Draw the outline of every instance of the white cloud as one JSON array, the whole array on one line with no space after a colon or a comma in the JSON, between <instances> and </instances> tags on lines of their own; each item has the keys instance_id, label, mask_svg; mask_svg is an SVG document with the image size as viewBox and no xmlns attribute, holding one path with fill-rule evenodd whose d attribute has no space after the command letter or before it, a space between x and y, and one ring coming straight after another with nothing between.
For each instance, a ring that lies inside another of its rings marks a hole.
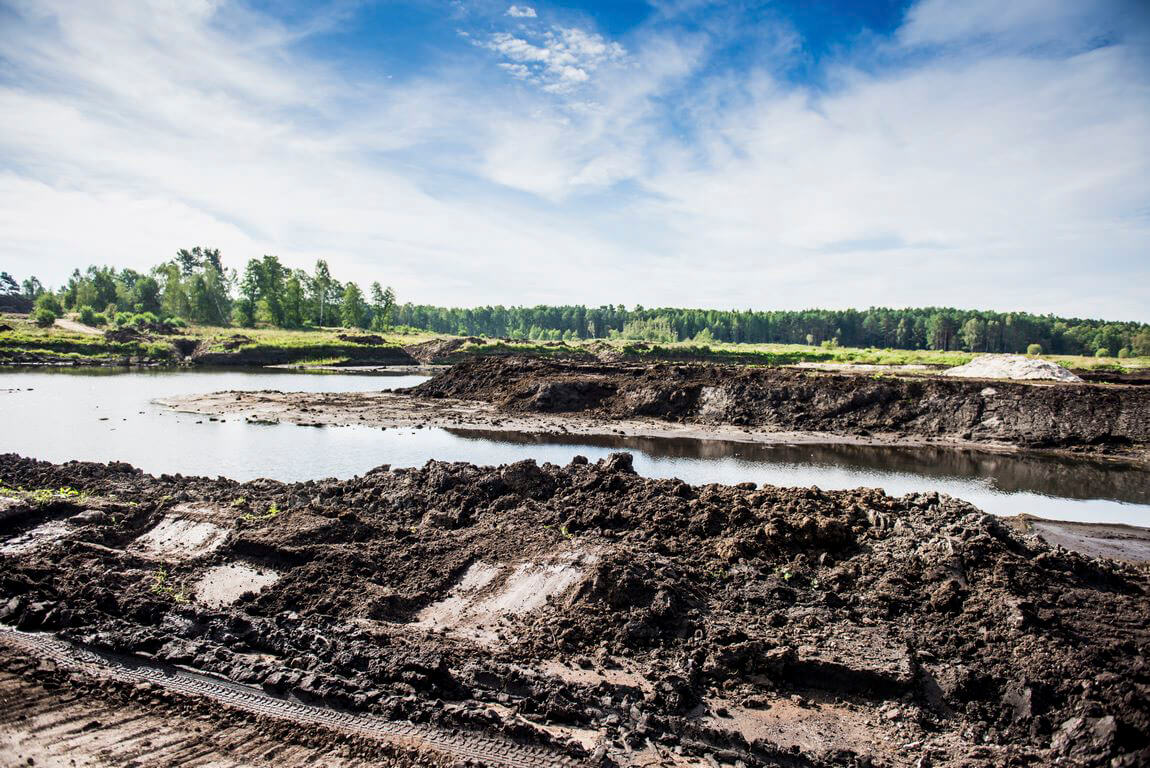
<instances>
[{"instance_id":1,"label":"white cloud","mask_svg":"<svg viewBox=\"0 0 1150 768\"><path fill-rule=\"evenodd\" d=\"M280 26L227 0L197 4L31 0L13 5L0 42L8 74L0 83L0 113L20 117L0 123L0 230L6 271L59 283L74 266L105 262L143 268L190 244L218 245L232 264L268 252L300 266L324 256L342 279L393 282L404 299L452 304L566 302L775 307L956 304L1150 320L1140 286L1150 282L1150 192L1150 73L1142 53L1121 34L1091 50L1060 21L1036 38L1070 45L1018 43L1025 23L996 21L968 3L965 17L929 0L915 7L889 46L900 66L884 70L846 59L826 75L831 91L780 81L764 68L715 67L725 32L685 32L662 22L617 42L587 29L559 25L471 38L463 54L496 58L498 75L464 64L382 84L351 80L328 65L292 51L301 29ZM1068 0L1050 9L1052 19L1079 13ZM945 54L925 57L921 47L938 45Z\"/></svg>"},{"instance_id":2,"label":"white cloud","mask_svg":"<svg viewBox=\"0 0 1150 768\"><path fill-rule=\"evenodd\" d=\"M536 83L550 93L565 93L590 80L591 74L602 66L624 60L627 51L618 43L608 41L598 34L571 27L553 26L535 36L533 40L506 32L497 32L480 44L506 60L502 66L520 79Z\"/></svg>"},{"instance_id":3,"label":"white cloud","mask_svg":"<svg viewBox=\"0 0 1150 768\"><path fill-rule=\"evenodd\" d=\"M533 7L525 6L512 5L506 10L506 15L515 18L536 18L536 11Z\"/></svg>"}]
</instances>

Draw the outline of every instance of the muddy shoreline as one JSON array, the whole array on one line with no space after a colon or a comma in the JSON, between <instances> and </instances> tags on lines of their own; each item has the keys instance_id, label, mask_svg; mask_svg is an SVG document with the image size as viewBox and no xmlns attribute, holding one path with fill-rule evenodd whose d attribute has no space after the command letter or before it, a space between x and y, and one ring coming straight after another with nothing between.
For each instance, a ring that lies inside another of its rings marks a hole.
<instances>
[{"instance_id":1,"label":"muddy shoreline","mask_svg":"<svg viewBox=\"0 0 1150 768\"><path fill-rule=\"evenodd\" d=\"M909 435L904 432L870 432L866 434L830 431L783 430L770 427L678 422L643 416L612 417L582 412L543 413L502 410L497 404L484 401L420 396L404 390L360 393L287 393L275 390L255 392L228 391L157 399L156 403L177 411L214 417L241 418L258 423L287 423L316 427L365 426L384 429L434 427L494 434L509 433L562 436L612 436L674 440L713 440L764 445L789 444L953 448L996 454L1025 454L1069 458L1081 458L1143 468L1150 467L1150 450L1145 447L1095 450L1092 446L1058 447L1036 447L992 439L969 439L959 435Z\"/></svg>"},{"instance_id":2,"label":"muddy shoreline","mask_svg":"<svg viewBox=\"0 0 1150 768\"><path fill-rule=\"evenodd\" d=\"M1034 520L1016 526L949 497L924 493L892 498L870 488L845 491L689 484L638 477L622 453L596 464L538 465L531 461L495 468L433 462L412 471L381 468L353 480L292 483L145 475L125 465L54 464L0 455L0 622L154 664L174 664L282 696L434 729L489 735L589 764L981 766L1050 764L1137 765L1150 758L1150 569L1049 546L1043 538L1058 532L1124 542L1133 533L1056 527L1036 536ZM86 673L84 695L118 695L115 681ZM30 659L9 648L0 656L10 670ZM314 734L320 747L339 737ZM219 592L221 577L239 587ZM64 676L64 691L82 685Z\"/></svg>"},{"instance_id":3,"label":"muddy shoreline","mask_svg":"<svg viewBox=\"0 0 1150 768\"><path fill-rule=\"evenodd\" d=\"M1128 457L1144 461L1150 456L1150 390L1136 386L825 373L782 368L748 368L718 365L591 365L523 358L475 359L463 362L411 391L417 397L473 400L492 404L506 413L579 415L606 422L641 418L701 427L739 428L765 432L799 432L908 441L933 440Z\"/></svg>"}]
</instances>

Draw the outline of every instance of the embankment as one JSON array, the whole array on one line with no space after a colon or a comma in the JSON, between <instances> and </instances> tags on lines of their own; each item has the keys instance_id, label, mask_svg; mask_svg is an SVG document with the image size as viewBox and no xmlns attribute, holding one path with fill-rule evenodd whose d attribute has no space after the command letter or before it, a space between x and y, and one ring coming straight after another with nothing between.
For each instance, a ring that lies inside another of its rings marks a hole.
<instances>
[{"instance_id":1,"label":"embankment","mask_svg":"<svg viewBox=\"0 0 1150 768\"><path fill-rule=\"evenodd\" d=\"M758 430L886 437L892 440L927 439L1006 445L1015 447L1121 455L1145 459L1150 442L1150 389L1136 386L967 380L925 376L855 375L776 368L749 368L714 365L646 365L581 364L520 358L483 358L464 361L412 391L417 398L448 398L486 402L509 414L572 414L607 422L643 418L696 425L737 427Z\"/></svg>"}]
</instances>

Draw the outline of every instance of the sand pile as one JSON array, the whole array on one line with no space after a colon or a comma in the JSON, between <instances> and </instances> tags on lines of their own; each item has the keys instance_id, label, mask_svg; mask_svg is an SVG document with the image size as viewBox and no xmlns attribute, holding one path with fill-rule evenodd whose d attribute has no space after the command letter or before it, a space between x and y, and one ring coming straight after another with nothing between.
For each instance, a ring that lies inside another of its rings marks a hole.
<instances>
[{"instance_id":1,"label":"sand pile","mask_svg":"<svg viewBox=\"0 0 1150 768\"><path fill-rule=\"evenodd\" d=\"M964 365L949 369L942 373L946 376L986 379L1046 380L1069 382L1083 382L1081 378L1065 368L1049 361L1017 355L983 355Z\"/></svg>"}]
</instances>

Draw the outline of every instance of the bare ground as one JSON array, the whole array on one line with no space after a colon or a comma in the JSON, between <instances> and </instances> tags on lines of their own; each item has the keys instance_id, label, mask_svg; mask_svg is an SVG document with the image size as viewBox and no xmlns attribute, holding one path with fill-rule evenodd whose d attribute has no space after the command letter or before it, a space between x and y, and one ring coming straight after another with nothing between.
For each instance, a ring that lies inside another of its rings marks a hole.
<instances>
[{"instance_id":1,"label":"bare ground","mask_svg":"<svg viewBox=\"0 0 1150 768\"><path fill-rule=\"evenodd\" d=\"M1150 576L1145 568L1075 554L948 497L922 493L896 499L868 489L845 491L690 485L635 476L627 456L560 467L523 462L496 469L434 462L419 470L377 470L355 480L287 484L144 475L124 465L51 464L0 456L0 483L12 489L77 489L79 495L12 492L0 513L0 620L44 639L52 635L125 661L97 663L60 647L0 644L0 658L23 685L55 685L61 693L49 707L113 700L137 689L124 665L168 691L156 704L162 714L169 693L191 712L240 712L252 701L275 710L256 716L300 735L313 752L284 750L279 766L314 764L316 754L353 744L347 759L431 760L426 749L397 753L387 740L352 741L315 709L418 730L450 757L443 734L510 744L545 761L647 765L881 766L1140 765L1150 758ZM202 591L206 576L239 566L264 578L224 597ZM23 750L51 750L46 722L16 728ZM82 730L84 714L67 710L58 719ZM141 689L145 710L158 697Z\"/></svg>"}]
</instances>

